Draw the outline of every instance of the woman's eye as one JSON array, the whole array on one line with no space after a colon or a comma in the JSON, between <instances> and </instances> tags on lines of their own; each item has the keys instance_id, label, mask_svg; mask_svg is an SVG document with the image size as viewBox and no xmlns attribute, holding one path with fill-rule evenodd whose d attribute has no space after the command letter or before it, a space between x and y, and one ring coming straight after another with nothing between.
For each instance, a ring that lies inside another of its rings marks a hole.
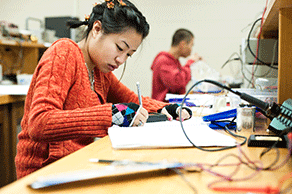
<instances>
[{"instance_id":1,"label":"woman's eye","mask_svg":"<svg viewBox=\"0 0 292 194\"><path fill-rule=\"evenodd\" d=\"M116 45L118 49L118 50L123 51L123 50L120 46Z\"/></svg>"}]
</instances>

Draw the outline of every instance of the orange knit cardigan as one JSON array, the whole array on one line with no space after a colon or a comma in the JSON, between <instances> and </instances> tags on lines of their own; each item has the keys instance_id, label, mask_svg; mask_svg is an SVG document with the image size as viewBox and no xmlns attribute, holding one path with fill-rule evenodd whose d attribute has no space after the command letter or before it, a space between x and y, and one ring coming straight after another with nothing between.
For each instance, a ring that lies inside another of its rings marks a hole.
<instances>
[{"instance_id":1,"label":"orange knit cardigan","mask_svg":"<svg viewBox=\"0 0 292 194\"><path fill-rule=\"evenodd\" d=\"M94 87L96 92L91 90L90 83L87 70L82 52L76 43L68 39L60 39L53 44L44 54L35 70L29 90L25 101L24 114L21 124L22 130L18 135L19 141L17 148L17 154L15 159L17 178L23 177L93 142L94 137L103 137L107 135L107 130L112 124L112 104L133 102L138 104L138 98L136 94L125 86L116 78L112 72L106 74L101 72L96 67L94 70L94 76L95 80ZM167 104L154 100L147 97L143 97L143 107L150 112L155 112Z\"/></svg>"}]
</instances>

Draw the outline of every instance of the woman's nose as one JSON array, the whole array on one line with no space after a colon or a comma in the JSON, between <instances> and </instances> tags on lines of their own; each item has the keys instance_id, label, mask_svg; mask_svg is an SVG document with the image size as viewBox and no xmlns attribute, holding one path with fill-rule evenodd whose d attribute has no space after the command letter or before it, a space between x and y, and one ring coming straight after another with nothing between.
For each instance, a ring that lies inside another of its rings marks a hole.
<instances>
[{"instance_id":1,"label":"woman's nose","mask_svg":"<svg viewBox=\"0 0 292 194\"><path fill-rule=\"evenodd\" d=\"M116 57L116 61L119 66L123 64L126 60L128 56L126 55L120 55Z\"/></svg>"}]
</instances>

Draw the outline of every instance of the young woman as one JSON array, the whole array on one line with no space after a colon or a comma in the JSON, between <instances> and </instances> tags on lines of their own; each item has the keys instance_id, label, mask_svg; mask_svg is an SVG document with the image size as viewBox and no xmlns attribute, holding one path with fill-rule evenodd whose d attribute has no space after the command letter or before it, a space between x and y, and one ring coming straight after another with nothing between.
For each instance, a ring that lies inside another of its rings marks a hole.
<instances>
[{"instance_id":1,"label":"young woman","mask_svg":"<svg viewBox=\"0 0 292 194\"><path fill-rule=\"evenodd\" d=\"M91 14L83 21L68 22L69 26L74 28L84 25L88 26L84 39L77 44L69 39L61 39L52 44L43 55L36 69L26 98L24 114L21 124L22 130L18 136L17 155L15 160L17 177L21 178L93 142L94 137L103 137L107 135L108 128L115 124L127 128L136 114L133 126L138 126L146 122L149 112L161 111L171 119L178 117L178 105L160 102L143 96L143 108L138 111L138 96L119 81L112 72L125 62L129 56L133 55L149 32L149 26L145 18L133 4L126 0L106 0L105 2L94 6ZM185 107L182 112L182 118L187 119L191 117L191 111Z\"/></svg>"}]
</instances>

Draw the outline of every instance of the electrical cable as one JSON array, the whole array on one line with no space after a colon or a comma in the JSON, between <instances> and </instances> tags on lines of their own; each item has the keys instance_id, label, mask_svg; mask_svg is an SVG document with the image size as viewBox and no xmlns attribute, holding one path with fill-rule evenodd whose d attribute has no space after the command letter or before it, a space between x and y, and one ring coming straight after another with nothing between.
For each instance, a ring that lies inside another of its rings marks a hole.
<instances>
[{"instance_id":1,"label":"electrical cable","mask_svg":"<svg viewBox=\"0 0 292 194\"><path fill-rule=\"evenodd\" d=\"M234 181L245 181L250 179L254 177L260 172L262 168L261 167L257 167L258 165L262 166L262 162L260 161L252 161L242 150L240 145L238 145L239 154L238 156L232 153L224 156L217 161L215 165L211 166L213 168L218 166L219 167L227 166L229 167L234 166L236 167L233 171L229 176L221 177L221 179L216 181L214 181L208 184L208 188L215 190L215 186L214 188L213 185L222 182L224 182L229 181L227 182ZM241 165L245 165L250 168L256 171L242 178L239 178L235 177L238 172L239 174L240 167ZM223 160L228 158L229 157L233 157L237 159L238 159L239 162L238 163L228 164L220 164Z\"/></svg>"},{"instance_id":2,"label":"electrical cable","mask_svg":"<svg viewBox=\"0 0 292 194\"><path fill-rule=\"evenodd\" d=\"M234 60L240 60L240 58L238 54L239 53L234 52L228 59L221 67L221 69L223 69L225 65ZM234 55L238 55L238 58L235 58L231 59Z\"/></svg>"},{"instance_id":3,"label":"electrical cable","mask_svg":"<svg viewBox=\"0 0 292 194\"><path fill-rule=\"evenodd\" d=\"M203 151L211 151L209 152L225 150L233 148L237 147L235 146L237 145L233 146L227 146L222 148L214 149L206 149L199 146L196 146L190 139L186 133L184 129L181 116L182 114L182 108L180 108L179 121L183 132L188 141L195 147ZM192 90L195 86L203 82L207 82L212 83L224 89L228 89L226 90L231 91L234 93L239 93L228 88L230 87L224 86L218 82L211 80L205 80L207 79L196 82L191 88L190 88L184 97L181 104L181 107L183 107L183 105L185 102L187 96ZM246 137L238 135L235 134L230 131L226 125L225 127L226 131L232 135L232 136L240 138L242 138L245 140L239 145L243 145L246 143L247 139Z\"/></svg>"},{"instance_id":4,"label":"electrical cable","mask_svg":"<svg viewBox=\"0 0 292 194\"><path fill-rule=\"evenodd\" d=\"M257 65L255 70L252 72L254 73L250 72L246 67L245 69L248 73L254 77L258 78L263 77L269 78L267 76L272 72L273 68L269 68L269 70L265 73L261 75L256 75L257 70L259 66ZM271 65L269 66L273 66L275 61L276 48L278 41L275 41L273 48L273 51ZM252 84L249 80L247 80L251 83L249 84ZM276 68L275 70L277 70Z\"/></svg>"},{"instance_id":5,"label":"electrical cable","mask_svg":"<svg viewBox=\"0 0 292 194\"><path fill-rule=\"evenodd\" d=\"M242 99L254 105L259 109L266 113L267 117L271 118L276 117L279 113L280 115L280 107L275 103L273 103L272 107L267 103L263 101L253 97L247 94L232 90L232 89L216 81L212 80L205 79L197 82L188 90L183 99L181 103L182 108L187 96L192 90L195 86L203 82L205 82L213 84L229 91L237 95ZM179 119L182 130L185 136L191 144L195 147L204 151L216 151L223 150L235 147L233 146L229 147L229 146L223 148L217 149L205 149L195 145L189 138L186 133L184 129L181 116L182 114L182 109L181 107L180 110ZM246 137L237 135L232 133L228 128L229 127L225 126L225 130L230 134L235 137L241 138L245 138L244 144L246 141ZM283 131L282 133L285 131L287 134L292 129L288 129Z\"/></svg>"},{"instance_id":6,"label":"electrical cable","mask_svg":"<svg viewBox=\"0 0 292 194\"><path fill-rule=\"evenodd\" d=\"M263 153L260 154L260 158L262 158L265 154L269 152L270 150L275 149L277 154L275 160L268 166L263 168L263 170L271 170L273 166L275 166L278 162L280 158L280 154L279 149L275 147L276 145L279 141L278 141L273 144L275 145L270 146L272 147L267 148L261 152Z\"/></svg>"},{"instance_id":7,"label":"electrical cable","mask_svg":"<svg viewBox=\"0 0 292 194\"><path fill-rule=\"evenodd\" d=\"M125 61L123 71L121 76L119 80L119 82L120 82L124 75L126 67L126 63Z\"/></svg>"},{"instance_id":8,"label":"electrical cable","mask_svg":"<svg viewBox=\"0 0 292 194\"><path fill-rule=\"evenodd\" d=\"M244 187L235 187L231 188L227 187L218 187L212 186L221 182L240 181L245 181L250 179L254 177L259 174L263 170L275 170L279 168L265 169L261 160L252 161L242 149L240 145L236 145L239 151L239 155L236 155L233 153L228 154L220 158L213 164L204 164L198 163L194 166L199 168L201 170L189 170L186 165L183 169L187 172L206 172L210 174L220 178L219 180L216 180L208 184L208 188L217 191L231 191L234 189L238 189L238 190L242 189L261 190L271 189L268 185L266 188L260 187L252 187L248 188ZM236 176L240 171L240 166L244 165L255 171L247 175L240 178ZM218 167L222 168L223 167L235 167L235 169L230 173L228 175L220 173L211 169ZM224 163L222 162L230 157L234 157L240 162L234 163ZM282 177L282 178L278 185L279 190L282 186L284 181L285 181L292 176L292 174ZM288 193L291 189L291 185L288 187L281 191L281 193ZM194 188L189 181L182 177L185 182L193 189ZM283 162L282 164L277 167L283 167ZM291 141L288 147L291 148ZM286 159L284 163L288 162ZM182 175L180 171L179 175Z\"/></svg>"},{"instance_id":9,"label":"electrical cable","mask_svg":"<svg viewBox=\"0 0 292 194\"><path fill-rule=\"evenodd\" d=\"M217 189L213 185L221 182L228 181L241 181L248 180L257 175L260 171L265 170L276 170L284 166L290 159L291 154L292 150L292 142L289 140L288 149L289 151L286 157L280 164L276 166L276 163L278 163L280 154L277 148L277 155L275 159L268 167L264 167L262 161L253 161L245 154L241 148L241 144L237 144L236 147L238 148L240 155L238 156L232 153L222 157L214 164L195 164L201 171L195 170L195 171L184 169L188 172L198 172L205 171L213 175L221 178L220 180L214 181L208 184L208 188L215 190ZM279 112L279 108L277 104L273 104L273 106L269 108L269 104L253 97L247 94L234 91L230 88L218 82L213 80L209 80L205 79L195 83L188 91L185 95L181 103L181 107L182 107L185 102L187 96L194 86L203 82L208 82L227 90L239 96L244 100L256 106L260 110L267 113L268 118L276 117ZM190 143L195 147L201 150L206 151L218 151L234 147L230 146L224 148L211 150L202 148L195 145L188 137L183 127L183 124L181 116L182 114L182 109L180 107L179 121L181 125L182 130L184 134ZM254 171L254 172L242 178L238 178L234 176L239 172L240 165L245 165ZM228 175L225 175L218 172L212 171L212 168L217 167L223 167L226 166L234 166L236 167L234 171ZM226 164L221 164L222 161L229 157L234 157L238 159L240 163ZM292 128L285 128L280 134L281 136L292 132ZM226 131L232 135L233 134L228 128L228 123L225 127ZM288 188L285 188L284 192L289 192L292 188L290 185ZM267 151L263 151L260 157L267 153ZM234 117L229 124L231 124L235 119ZM234 134L236 138L237 137L243 137L235 134ZM206 168L207 165L210 168ZM248 139L246 137L243 138Z\"/></svg>"},{"instance_id":10,"label":"electrical cable","mask_svg":"<svg viewBox=\"0 0 292 194\"><path fill-rule=\"evenodd\" d=\"M237 52L234 52L228 59L221 67L221 69L225 67L228 63L236 60L239 60L241 64L241 72L243 77L246 81L250 82L251 81L247 79L243 71L243 62L240 56ZM236 58L231 58L235 55L239 56Z\"/></svg>"},{"instance_id":11,"label":"electrical cable","mask_svg":"<svg viewBox=\"0 0 292 194\"><path fill-rule=\"evenodd\" d=\"M276 45L277 41L276 42L274 45L273 50L273 56L271 64L264 63L263 61L262 61L257 57L259 53L258 54L259 50L258 49L260 44L260 40L258 37L257 46L257 55L254 54L250 47L250 40L251 32L252 32L255 25L259 20L263 21L263 17L258 19L257 19L253 24L248 36L247 43L247 47L252 55L255 57L255 60L253 64L254 65L257 60L266 66L270 67L270 69L266 74L258 76L255 76L255 73L258 67L257 65L256 68L256 69L251 72L250 72L246 69L252 76L252 79L253 81L254 77L262 77L268 75L271 71L273 69L277 70L279 68L272 66L274 65L276 49ZM253 82L248 80L250 85L251 83L252 85L253 88L254 86ZM261 24L261 28L262 30L262 26ZM243 67L242 70L243 72ZM261 34L261 31L260 32Z\"/></svg>"},{"instance_id":12,"label":"electrical cable","mask_svg":"<svg viewBox=\"0 0 292 194\"><path fill-rule=\"evenodd\" d=\"M282 186L283 188L283 183L288 180L288 179L292 177L292 172L291 172L287 174L282 177L281 178L278 183L278 188L282 191L279 193L283 194L288 193L292 188L292 184L291 182L288 186L290 187L283 189L285 190L281 190Z\"/></svg>"},{"instance_id":13,"label":"electrical cable","mask_svg":"<svg viewBox=\"0 0 292 194\"><path fill-rule=\"evenodd\" d=\"M271 66L271 65L264 62L258 58L257 57L252 50L250 46L250 39L251 33L254 27L257 22L262 20L262 18L257 19L255 22L254 22L248 35L247 43L247 47L252 55L253 55L253 58L254 56L256 60L265 65L269 67L274 69L278 69L278 68Z\"/></svg>"}]
</instances>

